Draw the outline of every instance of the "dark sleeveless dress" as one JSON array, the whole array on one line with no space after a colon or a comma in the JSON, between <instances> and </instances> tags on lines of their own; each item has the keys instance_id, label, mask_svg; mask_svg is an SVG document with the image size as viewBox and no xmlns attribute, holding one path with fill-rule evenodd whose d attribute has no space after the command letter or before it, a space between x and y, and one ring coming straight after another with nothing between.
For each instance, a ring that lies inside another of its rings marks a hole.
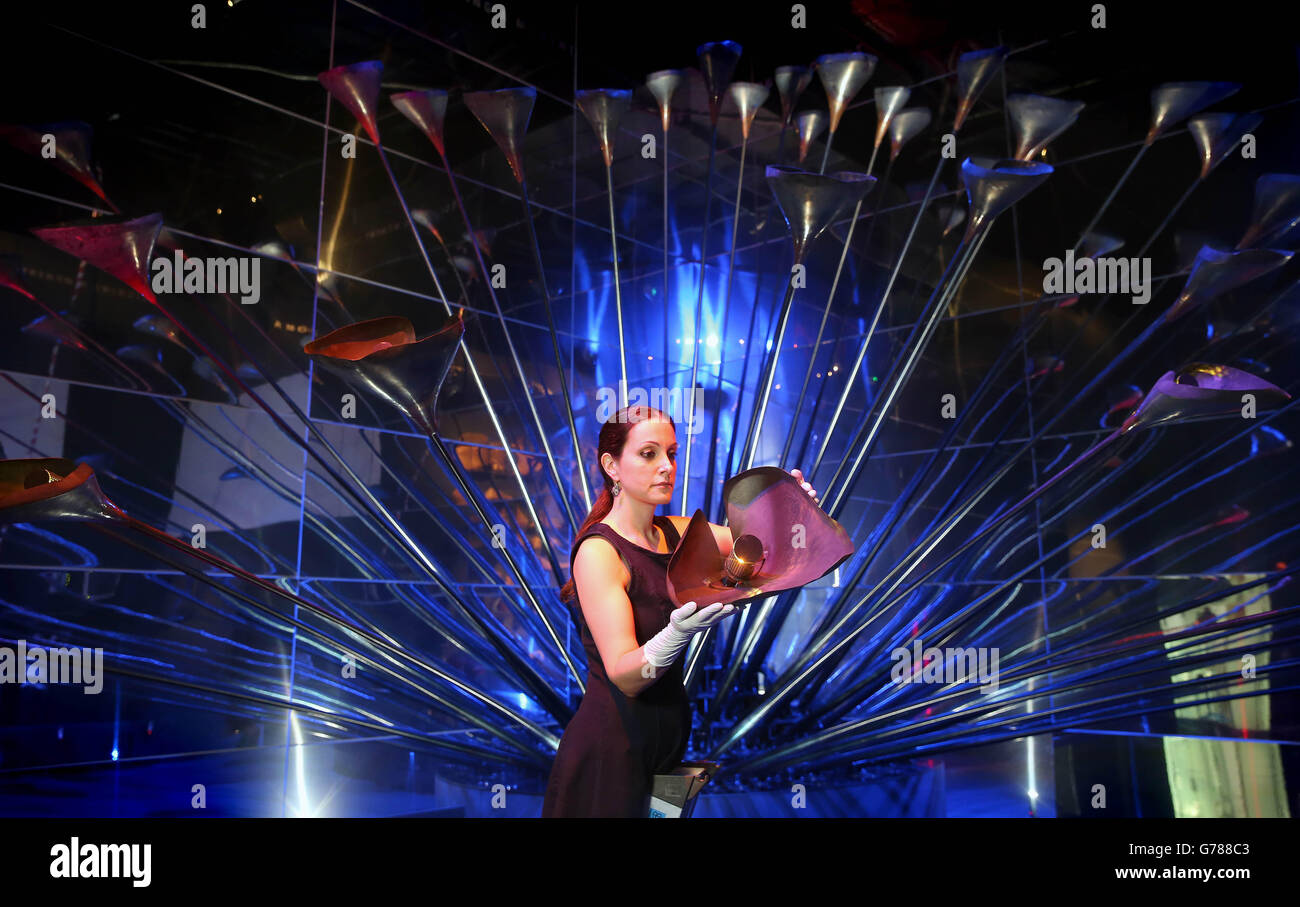
<instances>
[{"instance_id":1,"label":"dark sleeveless dress","mask_svg":"<svg viewBox=\"0 0 1300 907\"><path fill-rule=\"evenodd\" d=\"M633 698L626 697L608 678L579 602L575 600L574 609L588 663L585 697L564 731L548 780L542 817L648 817L652 775L669 771L683 760L691 729L691 713L684 687L684 657L679 657L661 677ZM657 553L623 538L611 526L598 522L572 544L570 564L583 540L597 534L609 541L620 554L631 577L626 591L633 607L636 642L642 646L667 625L674 606L667 591L667 568L671 553ZM667 516L656 516L653 523L661 529L671 550L675 549L681 537Z\"/></svg>"}]
</instances>

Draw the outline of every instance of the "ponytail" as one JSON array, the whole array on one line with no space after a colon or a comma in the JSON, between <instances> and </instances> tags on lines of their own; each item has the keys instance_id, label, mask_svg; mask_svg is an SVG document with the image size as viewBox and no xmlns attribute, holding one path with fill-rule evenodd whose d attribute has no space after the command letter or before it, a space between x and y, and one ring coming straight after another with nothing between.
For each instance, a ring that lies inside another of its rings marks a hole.
<instances>
[{"instance_id":1,"label":"ponytail","mask_svg":"<svg viewBox=\"0 0 1300 907\"><path fill-rule=\"evenodd\" d=\"M600 521L611 511L613 500L607 479L606 486L601 490L588 515L575 534L575 539L579 538L584 534L594 525ZM572 562L570 568L570 578L563 586L561 590L561 602L568 602L576 598L576 585L572 575Z\"/></svg>"}]
</instances>

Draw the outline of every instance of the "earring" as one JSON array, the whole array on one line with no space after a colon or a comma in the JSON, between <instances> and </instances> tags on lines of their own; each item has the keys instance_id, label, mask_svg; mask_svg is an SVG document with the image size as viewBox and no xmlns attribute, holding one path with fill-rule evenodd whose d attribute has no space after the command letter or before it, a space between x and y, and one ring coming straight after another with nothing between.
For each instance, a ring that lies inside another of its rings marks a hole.
<instances>
[{"instance_id":1,"label":"earring","mask_svg":"<svg viewBox=\"0 0 1300 907\"><path fill-rule=\"evenodd\" d=\"M621 491L621 481L616 481L613 486L611 492L613 496L617 496Z\"/></svg>"}]
</instances>

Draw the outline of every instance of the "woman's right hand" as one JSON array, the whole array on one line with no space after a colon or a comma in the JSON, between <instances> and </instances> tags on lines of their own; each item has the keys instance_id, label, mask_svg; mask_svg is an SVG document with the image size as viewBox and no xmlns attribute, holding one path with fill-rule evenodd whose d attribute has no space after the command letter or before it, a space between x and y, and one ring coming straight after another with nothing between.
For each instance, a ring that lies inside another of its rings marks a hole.
<instances>
[{"instance_id":1,"label":"woman's right hand","mask_svg":"<svg viewBox=\"0 0 1300 907\"><path fill-rule=\"evenodd\" d=\"M707 629L718 623L738 610L734 604L715 603L697 610L697 603L692 601L686 603L672 612L670 616L671 624L683 633L690 635Z\"/></svg>"}]
</instances>

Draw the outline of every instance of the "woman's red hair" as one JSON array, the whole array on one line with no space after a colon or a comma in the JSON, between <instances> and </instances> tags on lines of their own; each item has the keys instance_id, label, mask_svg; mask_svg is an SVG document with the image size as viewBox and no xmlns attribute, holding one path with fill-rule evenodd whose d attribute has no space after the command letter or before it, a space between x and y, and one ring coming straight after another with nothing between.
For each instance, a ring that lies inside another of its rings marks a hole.
<instances>
[{"instance_id":1,"label":"woman's red hair","mask_svg":"<svg viewBox=\"0 0 1300 907\"><path fill-rule=\"evenodd\" d=\"M578 539L592 526L603 519L612 510L613 500L612 490L613 481L600 463L605 453L609 453L615 460L620 459L633 425L641 422L662 420L674 425L670 416L658 409L645 405L625 406L603 424L598 437L597 461L603 486L589 513L573 537ZM576 598L576 585L572 577L572 565L570 565L570 578L561 588L561 600L567 602Z\"/></svg>"}]
</instances>

